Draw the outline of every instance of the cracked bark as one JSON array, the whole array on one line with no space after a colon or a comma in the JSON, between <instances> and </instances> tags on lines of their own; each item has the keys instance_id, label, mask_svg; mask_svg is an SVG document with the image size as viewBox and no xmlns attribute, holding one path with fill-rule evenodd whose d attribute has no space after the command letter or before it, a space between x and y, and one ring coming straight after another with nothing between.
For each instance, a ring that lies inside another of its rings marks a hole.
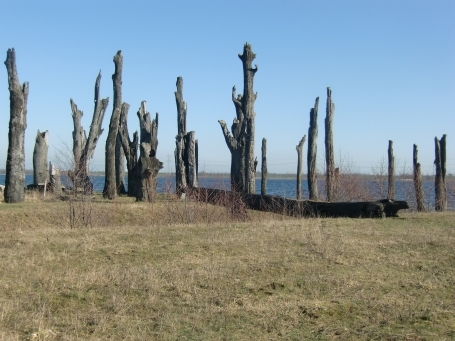
<instances>
[{"instance_id":1,"label":"cracked bark","mask_svg":"<svg viewBox=\"0 0 455 341\"><path fill-rule=\"evenodd\" d=\"M445 181L446 171L446 135L445 133L439 141L437 137L435 137L435 160L434 162L436 167L435 182L435 211L443 211L447 210L447 190Z\"/></svg>"},{"instance_id":2,"label":"cracked bark","mask_svg":"<svg viewBox=\"0 0 455 341\"><path fill-rule=\"evenodd\" d=\"M335 169L334 153L333 136L333 118L335 109L335 105L332 101L332 92L330 88L331 87L327 87L327 100L326 107L325 130L325 146L326 168L326 187L327 201L332 202L336 199Z\"/></svg>"},{"instance_id":3,"label":"cracked bark","mask_svg":"<svg viewBox=\"0 0 455 341\"><path fill-rule=\"evenodd\" d=\"M25 166L24 143L24 138L26 126L27 103L29 90L29 86L28 81L21 85L18 78L16 63L15 50L14 49L8 49L5 64L7 69L8 79L8 87L10 94L10 115L8 139L8 145L5 182L4 199L6 203L24 202L25 198Z\"/></svg>"}]
</instances>

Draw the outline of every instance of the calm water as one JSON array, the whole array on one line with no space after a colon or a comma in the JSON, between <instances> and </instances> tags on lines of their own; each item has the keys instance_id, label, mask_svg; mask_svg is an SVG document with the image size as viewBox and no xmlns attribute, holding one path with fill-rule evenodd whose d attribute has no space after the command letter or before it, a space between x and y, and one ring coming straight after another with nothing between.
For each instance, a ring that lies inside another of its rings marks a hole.
<instances>
[{"instance_id":1,"label":"calm water","mask_svg":"<svg viewBox=\"0 0 455 341\"><path fill-rule=\"evenodd\" d=\"M295 198L296 194L296 179L269 179L267 182L267 194L272 195L277 195L289 198ZM415 203L413 181L396 181L396 200L407 200L411 207L415 207ZM219 178L201 177L199 180L199 187L226 189L230 189L230 180L227 178ZM382 186L370 180L364 180L366 185L369 189L370 193L372 193L375 199L379 199L387 197L387 182L382 183ZM175 177L159 177L157 183L157 189L159 193L175 192ZM432 181L424 182L425 201L429 209L434 209L434 185ZM95 192L102 192L104 185L104 176L91 176ZM449 209L455 210L455 193L449 193ZM308 198L308 188L307 181L302 181L302 190L303 198ZM26 175L25 182L26 185L33 183L33 175ZM256 192L260 194L261 184L261 179L256 179ZM5 175L0 173L0 184L4 184L5 180ZM319 190L322 191L324 185L324 181L319 181ZM68 182L64 183L66 178L62 177L62 185L71 186Z\"/></svg>"}]
</instances>

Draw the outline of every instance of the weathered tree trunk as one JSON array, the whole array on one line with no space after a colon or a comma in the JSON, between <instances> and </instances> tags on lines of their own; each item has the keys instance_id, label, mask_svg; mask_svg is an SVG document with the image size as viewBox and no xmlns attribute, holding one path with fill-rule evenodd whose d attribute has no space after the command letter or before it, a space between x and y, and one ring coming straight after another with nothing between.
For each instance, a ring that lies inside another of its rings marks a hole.
<instances>
[{"instance_id":1,"label":"weathered tree trunk","mask_svg":"<svg viewBox=\"0 0 455 341\"><path fill-rule=\"evenodd\" d=\"M326 107L325 130L325 139L326 173L326 187L327 201L331 202L335 200L335 165L334 156L333 133L333 119L335 107L331 97L332 93L330 87L327 87L327 102Z\"/></svg>"},{"instance_id":2,"label":"weathered tree trunk","mask_svg":"<svg viewBox=\"0 0 455 341\"><path fill-rule=\"evenodd\" d=\"M197 173L198 169L197 158L197 142L194 131L187 132L186 129L187 103L183 101L183 81L182 77L178 77L176 82L177 90L174 94L176 99L178 132L176 139L175 159L176 173L176 191L178 195L184 193L187 186L192 188L198 186L198 177Z\"/></svg>"},{"instance_id":3,"label":"weathered tree trunk","mask_svg":"<svg viewBox=\"0 0 455 341\"><path fill-rule=\"evenodd\" d=\"M394 164L393 145L393 141L389 140L388 155L388 199L394 199L395 197L395 185Z\"/></svg>"},{"instance_id":4,"label":"weathered tree trunk","mask_svg":"<svg viewBox=\"0 0 455 341\"><path fill-rule=\"evenodd\" d=\"M297 146L296 147L297 152L298 156L297 171L297 182L296 195L296 199L301 199L302 197L301 185L302 179L302 154L303 146L306 140L306 135L304 135Z\"/></svg>"},{"instance_id":5,"label":"weathered tree trunk","mask_svg":"<svg viewBox=\"0 0 455 341\"><path fill-rule=\"evenodd\" d=\"M133 135L133 141L130 140L129 135L127 123L128 112L130 107L127 103L123 103L121 110L119 130L119 134L121 141L123 150L126 157L127 164L128 182L128 196L133 197L137 197L139 189L140 181L138 166L138 159L137 152L139 141L138 134L137 130Z\"/></svg>"},{"instance_id":6,"label":"weathered tree trunk","mask_svg":"<svg viewBox=\"0 0 455 341\"><path fill-rule=\"evenodd\" d=\"M437 137L435 137L435 164L436 168L435 183L435 211L445 211L447 208L447 192L445 180L446 170L446 133L439 141Z\"/></svg>"},{"instance_id":7,"label":"weathered tree trunk","mask_svg":"<svg viewBox=\"0 0 455 341\"><path fill-rule=\"evenodd\" d=\"M48 130L42 133L38 130L35 142L33 157L34 181L34 185L43 185L49 180L48 175L48 151L49 145L48 140L49 134Z\"/></svg>"},{"instance_id":8,"label":"weathered tree trunk","mask_svg":"<svg viewBox=\"0 0 455 341\"><path fill-rule=\"evenodd\" d=\"M108 136L106 141L105 154L105 185L103 191L103 197L111 200L116 198L117 194L116 171L116 165L115 152L118 133L120 114L122 109L118 108L112 114L110 123L109 128Z\"/></svg>"},{"instance_id":9,"label":"weathered tree trunk","mask_svg":"<svg viewBox=\"0 0 455 341\"><path fill-rule=\"evenodd\" d=\"M308 148L307 163L308 171L307 178L308 176L309 199L316 201L318 200L317 170L317 146L318 128L317 123L318 109L319 97L316 97L314 108L311 109L310 114L310 124L308 134Z\"/></svg>"},{"instance_id":10,"label":"weathered tree trunk","mask_svg":"<svg viewBox=\"0 0 455 341\"><path fill-rule=\"evenodd\" d=\"M53 193L57 195L61 194L62 188L59 169L55 168L52 164L53 163L49 162L49 177L50 189Z\"/></svg>"},{"instance_id":11,"label":"weathered tree trunk","mask_svg":"<svg viewBox=\"0 0 455 341\"><path fill-rule=\"evenodd\" d=\"M156 158L156 154L158 143L157 135L158 127L158 112L154 120L150 121L150 113L146 111L146 102L143 101L137 114L140 122L140 157L138 165L140 177L140 186L136 198L139 201L146 201L151 202L154 200L156 189L156 177L160 169L163 169L163 163Z\"/></svg>"},{"instance_id":12,"label":"weathered tree trunk","mask_svg":"<svg viewBox=\"0 0 455 341\"><path fill-rule=\"evenodd\" d=\"M112 76L113 84L113 109L112 113L114 114L115 110L117 109L121 110L122 102L122 79L123 61L123 57L120 49L113 59L115 66L115 71ZM115 179L116 187L118 194L125 193L124 172L124 162L125 154L123 153L121 139L117 134L115 145Z\"/></svg>"},{"instance_id":13,"label":"weathered tree trunk","mask_svg":"<svg viewBox=\"0 0 455 341\"><path fill-rule=\"evenodd\" d=\"M414 144L413 147L413 165L414 183L416 202L417 207L417 211L422 212L426 211L425 210L424 194L421 177L421 166L419 162L418 164L418 149L416 144Z\"/></svg>"},{"instance_id":14,"label":"weathered tree trunk","mask_svg":"<svg viewBox=\"0 0 455 341\"><path fill-rule=\"evenodd\" d=\"M25 197L25 166L24 143L24 138L26 126L27 102L29 90L29 85L26 81L21 87L18 77L16 65L15 50L14 49L8 49L5 64L7 69L8 79L8 86L10 93L10 115L8 139L8 150L7 154L5 182L4 199L5 203L14 203L24 201Z\"/></svg>"},{"instance_id":15,"label":"weathered tree trunk","mask_svg":"<svg viewBox=\"0 0 455 341\"><path fill-rule=\"evenodd\" d=\"M77 107L71 98L70 100L74 125L73 138L73 150L75 161L75 168L74 173L70 174L75 188L82 187L85 194L91 194L93 191L93 185L88 176L89 161L93 154L100 136L104 130L101 127L105 112L109 102L109 98L104 99L100 99L99 89L100 90L101 71L100 70L95 83L95 93L94 98L95 106L88 138L85 138L85 132L82 127L80 121L83 113L77 109Z\"/></svg>"},{"instance_id":16,"label":"weathered tree trunk","mask_svg":"<svg viewBox=\"0 0 455 341\"><path fill-rule=\"evenodd\" d=\"M268 172L267 168L266 145L267 141L264 137L262 140L262 153L261 172L261 195L266 195L267 193L267 178Z\"/></svg>"},{"instance_id":17,"label":"weathered tree trunk","mask_svg":"<svg viewBox=\"0 0 455 341\"><path fill-rule=\"evenodd\" d=\"M244 83L243 96L239 95L236 99L236 89L234 85L232 92L232 99L236 109L236 117L231 128L233 137L229 132L225 122L221 120L219 121L228 147L231 153L231 184L232 190L236 190L243 191L247 193L255 193L255 186L256 160L254 156L255 115L254 108L254 103L258 94L253 92L253 86L254 76L258 69L257 66L252 67L252 62L256 56L252 51L251 46L247 42L244 46L243 54L238 56L242 60L243 67Z\"/></svg>"}]
</instances>

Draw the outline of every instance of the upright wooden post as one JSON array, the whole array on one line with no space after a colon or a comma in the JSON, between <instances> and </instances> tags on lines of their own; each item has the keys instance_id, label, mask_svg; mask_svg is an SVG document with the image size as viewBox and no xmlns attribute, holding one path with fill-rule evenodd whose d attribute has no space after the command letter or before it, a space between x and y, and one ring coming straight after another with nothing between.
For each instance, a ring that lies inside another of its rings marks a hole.
<instances>
[{"instance_id":1,"label":"upright wooden post","mask_svg":"<svg viewBox=\"0 0 455 341\"><path fill-rule=\"evenodd\" d=\"M297 146L296 147L297 152L298 156L297 169L297 180L296 195L296 199L302 199L301 187L302 177L302 154L303 146L306 140L306 135L304 135Z\"/></svg>"},{"instance_id":2,"label":"upright wooden post","mask_svg":"<svg viewBox=\"0 0 455 341\"><path fill-rule=\"evenodd\" d=\"M394 165L393 145L393 141L389 140L388 155L388 199L390 199L394 200L395 198L395 186Z\"/></svg>"},{"instance_id":3,"label":"upright wooden post","mask_svg":"<svg viewBox=\"0 0 455 341\"><path fill-rule=\"evenodd\" d=\"M416 199L417 211L422 212L426 211L425 210L424 194L421 177L421 166L419 162L418 164L418 149L416 144L414 144L413 147L413 165L414 183L415 195Z\"/></svg>"},{"instance_id":4,"label":"upright wooden post","mask_svg":"<svg viewBox=\"0 0 455 341\"><path fill-rule=\"evenodd\" d=\"M266 195L267 193L267 177L268 173L267 166L267 159L266 155L267 141L264 137L262 140L262 153L261 172L261 195Z\"/></svg>"},{"instance_id":5,"label":"upright wooden post","mask_svg":"<svg viewBox=\"0 0 455 341\"><path fill-rule=\"evenodd\" d=\"M7 69L8 79L8 87L10 94L10 115L8 139L8 150L7 154L5 182L4 199L5 203L12 203L23 202L25 199L25 166L24 139L26 124L27 104L29 89L29 85L26 81L22 86L19 82L16 65L15 50L14 49L8 49L5 64Z\"/></svg>"},{"instance_id":6,"label":"upright wooden post","mask_svg":"<svg viewBox=\"0 0 455 341\"><path fill-rule=\"evenodd\" d=\"M435 137L435 163L436 168L435 181L435 211L445 211L447 208L447 192L445 180L446 170L446 135L445 133L439 141L437 137Z\"/></svg>"},{"instance_id":7,"label":"upright wooden post","mask_svg":"<svg viewBox=\"0 0 455 341\"><path fill-rule=\"evenodd\" d=\"M318 128L317 123L318 109L319 97L316 97L314 108L311 109L310 114L310 124L308 132L308 152L307 159L308 175L309 199L316 201L318 200L317 170L317 146Z\"/></svg>"},{"instance_id":8,"label":"upright wooden post","mask_svg":"<svg viewBox=\"0 0 455 341\"><path fill-rule=\"evenodd\" d=\"M48 130L42 133L38 130L35 142L34 152L33 155L34 185L45 185L48 179L48 161L47 163L48 156L48 152L49 144L48 142L49 134Z\"/></svg>"},{"instance_id":9,"label":"upright wooden post","mask_svg":"<svg viewBox=\"0 0 455 341\"><path fill-rule=\"evenodd\" d=\"M334 201L335 195L335 189L336 185L335 172L334 149L333 140L333 119L335 107L334 103L332 101L332 92L330 88L331 87L327 87L327 102L326 107L325 130L325 145L326 167L326 187L327 201L330 202Z\"/></svg>"}]
</instances>

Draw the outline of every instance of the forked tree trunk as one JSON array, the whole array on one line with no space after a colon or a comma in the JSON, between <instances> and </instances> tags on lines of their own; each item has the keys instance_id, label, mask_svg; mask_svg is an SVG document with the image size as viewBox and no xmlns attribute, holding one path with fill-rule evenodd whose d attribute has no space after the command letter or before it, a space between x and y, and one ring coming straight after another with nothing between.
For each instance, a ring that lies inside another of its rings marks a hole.
<instances>
[{"instance_id":1,"label":"forked tree trunk","mask_svg":"<svg viewBox=\"0 0 455 341\"><path fill-rule=\"evenodd\" d=\"M261 173L261 195L266 195L267 193L267 178L268 172L267 168L266 145L267 141L264 137L262 140L262 154Z\"/></svg>"},{"instance_id":2,"label":"forked tree trunk","mask_svg":"<svg viewBox=\"0 0 455 341\"><path fill-rule=\"evenodd\" d=\"M146 201L150 202L154 201L156 190L156 178L159 170L163 168L163 163L156 158L156 154L158 143L157 135L158 127L158 112L154 120L150 121L150 113L146 111L146 102L143 101L137 114L140 122L140 158L138 164L140 179L140 186L136 198L139 201Z\"/></svg>"},{"instance_id":3,"label":"forked tree trunk","mask_svg":"<svg viewBox=\"0 0 455 341\"><path fill-rule=\"evenodd\" d=\"M10 115L8 141L8 150L7 154L5 182L4 199L5 203L13 203L25 201L25 166L24 143L24 138L26 126L27 102L29 90L28 81L21 85L18 78L16 65L15 50L14 49L8 49L5 64L7 69L8 79L8 87L10 94Z\"/></svg>"},{"instance_id":4,"label":"forked tree trunk","mask_svg":"<svg viewBox=\"0 0 455 341\"><path fill-rule=\"evenodd\" d=\"M388 155L388 199L394 199L395 197L395 179L394 170L395 162L394 164L393 145L393 141L389 140Z\"/></svg>"},{"instance_id":5,"label":"forked tree trunk","mask_svg":"<svg viewBox=\"0 0 455 341\"><path fill-rule=\"evenodd\" d=\"M317 123L318 109L319 97L316 97L314 108L311 109L310 114L310 124L308 132L308 152L307 159L308 175L307 173L308 180L309 196L309 200L318 201L317 169L317 146L318 128Z\"/></svg>"},{"instance_id":6,"label":"forked tree trunk","mask_svg":"<svg viewBox=\"0 0 455 341\"><path fill-rule=\"evenodd\" d=\"M123 150L126 157L127 166L128 186L128 196L133 197L137 197L139 189L140 181L138 166L138 157L137 152L139 141L138 134L137 130L133 135L133 140L131 141L129 137L128 127L127 122L128 112L130 107L127 103L123 103L122 106L120 118L119 133L122 145Z\"/></svg>"},{"instance_id":7,"label":"forked tree trunk","mask_svg":"<svg viewBox=\"0 0 455 341\"><path fill-rule=\"evenodd\" d=\"M178 195L184 193L187 186L191 188L198 187L198 177L197 173L198 169L197 152L197 141L195 138L195 132L191 131L187 133L186 128L187 104L183 99L183 81L182 77L178 77L176 83L177 91L174 93L175 95L177 110L177 119L178 133L176 137L175 162L176 170L176 191Z\"/></svg>"},{"instance_id":8,"label":"forked tree trunk","mask_svg":"<svg viewBox=\"0 0 455 341\"><path fill-rule=\"evenodd\" d=\"M333 133L333 119L335 107L331 97L332 93L330 87L327 87L327 102L326 107L325 130L325 145L326 167L326 187L327 201L332 203L335 199L335 165L334 156Z\"/></svg>"},{"instance_id":9,"label":"forked tree trunk","mask_svg":"<svg viewBox=\"0 0 455 341\"><path fill-rule=\"evenodd\" d=\"M421 166L419 162L418 164L418 149L416 144L414 144L413 147L413 167L414 181L414 185L416 201L417 211L422 212L426 211L425 210L424 194L421 177Z\"/></svg>"},{"instance_id":10,"label":"forked tree trunk","mask_svg":"<svg viewBox=\"0 0 455 341\"><path fill-rule=\"evenodd\" d=\"M38 130L35 142L34 152L33 155L34 185L43 185L48 182L48 152L49 144L48 142L49 134L48 130L42 133Z\"/></svg>"},{"instance_id":11,"label":"forked tree trunk","mask_svg":"<svg viewBox=\"0 0 455 341\"><path fill-rule=\"evenodd\" d=\"M435 183L435 211L445 211L447 208L447 192L445 180L446 170L446 133L439 141L437 137L435 137L435 164L436 168Z\"/></svg>"},{"instance_id":12,"label":"forked tree trunk","mask_svg":"<svg viewBox=\"0 0 455 341\"><path fill-rule=\"evenodd\" d=\"M227 145L231 153L231 186L232 190L237 190L252 194L255 193L255 176L257 163L254 154L255 119L254 104L258 94L253 92L253 86L254 76L258 69L257 66L252 67L252 62L256 56L252 51L250 44L246 43L243 50L243 54L238 56L242 60L243 68L244 84L243 95L236 96L236 89L234 85L232 92L232 99L236 109L236 117L231 128L232 137L225 122L221 120L219 120L225 139Z\"/></svg>"},{"instance_id":13,"label":"forked tree trunk","mask_svg":"<svg viewBox=\"0 0 455 341\"><path fill-rule=\"evenodd\" d=\"M105 112L109 102L109 98L101 99L99 94L100 88L101 72L100 70L95 83L95 93L94 98L95 106L88 138L86 139L86 135L81 125L81 118L83 114L78 108L71 98L70 100L74 125L73 138L73 151L75 160L74 171L69 174L75 188L82 187L85 194L91 194L93 191L93 185L88 177L89 161L93 154L100 136L104 130L101 127Z\"/></svg>"},{"instance_id":14,"label":"forked tree trunk","mask_svg":"<svg viewBox=\"0 0 455 341\"><path fill-rule=\"evenodd\" d=\"M306 135L304 135L297 146L296 147L297 152L298 156L297 171L297 180L296 195L296 199L301 199L302 197L301 185L302 181L302 154L303 146L306 140Z\"/></svg>"}]
</instances>

